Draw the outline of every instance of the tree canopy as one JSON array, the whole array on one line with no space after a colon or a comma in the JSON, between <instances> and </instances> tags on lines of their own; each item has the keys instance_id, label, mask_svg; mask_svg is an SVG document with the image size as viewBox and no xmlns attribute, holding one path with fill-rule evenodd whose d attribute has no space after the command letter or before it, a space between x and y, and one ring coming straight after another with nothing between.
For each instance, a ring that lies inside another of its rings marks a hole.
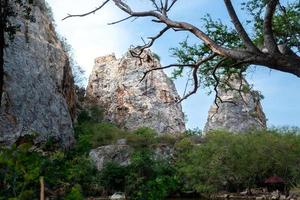
<instances>
[{"instance_id":1,"label":"tree canopy","mask_svg":"<svg viewBox=\"0 0 300 200\"><path fill-rule=\"evenodd\" d=\"M285 1L283 0L252 0L241 3L242 10L247 18L245 22L241 21L231 0L224 0L223 2L232 23L231 25L224 23L220 20L215 20L208 14L202 18L202 28L185 21L176 21L169 15L180 0L147 0L151 3L152 7L143 11L139 11L132 9L142 2L135 2L134 6L131 1L117 0L105 0L97 8L86 13L75 15L69 14L65 19L72 17L84 17L100 10L109 3L114 3L117 8L129 15L125 18L109 24L114 24L135 18L143 18L147 17L159 26L164 25L163 29L156 35L148 38L149 42L137 48L132 52L136 56L141 56L143 50L152 46L158 38L162 37L169 31L185 31L196 36L199 40L198 44L191 45L186 41L182 41L179 48L172 49L174 55L177 57L178 63L155 69L155 70L175 67L174 75L175 77L182 74L185 68L190 69L193 82L193 89L182 98L183 100L196 92L200 86L213 86L216 90L221 84L226 83L226 79L232 74L243 74L247 69L251 65L263 66L271 69L293 74L300 78L300 61L299 52L300 48L299 44L300 34L300 4L298 0Z\"/></svg>"}]
</instances>

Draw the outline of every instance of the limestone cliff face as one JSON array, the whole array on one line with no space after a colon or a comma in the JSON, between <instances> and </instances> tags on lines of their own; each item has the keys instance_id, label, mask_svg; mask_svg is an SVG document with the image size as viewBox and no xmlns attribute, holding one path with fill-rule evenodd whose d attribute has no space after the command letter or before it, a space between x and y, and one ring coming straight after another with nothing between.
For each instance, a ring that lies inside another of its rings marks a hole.
<instances>
[{"instance_id":1,"label":"limestone cliff face","mask_svg":"<svg viewBox=\"0 0 300 200\"><path fill-rule=\"evenodd\" d=\"M71 69L68 57L64 51L62 45L57 36L50 18L47 14L44 0L35 1L32 12L36 20L35 24L28 22L20 16L12 19L14 23L20 25L20 31L18 31L13 42L9 43L9 47L5 48L4 57L5 62L4 67L4 92L2 96L2 100L0 116L0 143L11 144L23 135L35 133L37 135L36 142L44 141L51 137L60 141L63 147L69 147L74 141L73 134L72 119L75 114L75 99L74 86Z\"/></svg>"},{"instance_id":2,"label":"limestone cliff face","mask_svg":"<svg viewBox=\"0 0 300 200\"><path fill-rule=\"evenodd\" d=\"M129 51L123 58L118 59L113 55L96 58L92 74L90 76L86 96L89 102L102 106L106 109L105 118L115 123L121 127L126 129L133 130L142 127L151 127L159 133L171 133L182 132L185 130L184 115L182 111L181 105L176 103L179 97L173 83L165 74L162 70L156 70L151 72L141 81L145 71L161 66L158 59L156 59L150 51L146 51L143 56L144 59L141 60L132 56Z\"/></svg>"},{"instance_id":3,"label":"limestone cliff face","mask_svg":"<svg viewBox=\"0 0 300 200\"><path fill-rule=\"evenodd\" d=\"M204 132L208 132L210 130L223 129L228 130L232 132L243 132L247 131L251 129L259 129L266 128L266 118L261 105L259 96L258 92L252 91L238 92L239 90L243 89L251 88L247 82L244 78L239 78L235 76L230 79L230 86L232 90L219 89L219 96L223 102L219 100L217 104L212 105L209 111L208 118L207 122L204 129ZM218 109L217 105L220 107Z\"/></svg>"}]
</instances>

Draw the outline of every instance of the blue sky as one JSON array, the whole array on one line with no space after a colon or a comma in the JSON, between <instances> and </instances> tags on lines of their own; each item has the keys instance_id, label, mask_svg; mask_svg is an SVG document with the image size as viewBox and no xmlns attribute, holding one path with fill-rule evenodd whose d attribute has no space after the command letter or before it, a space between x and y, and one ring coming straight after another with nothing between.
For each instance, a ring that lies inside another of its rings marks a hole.
<instances>
[{"instance_id":1,"label":"blue sky","mask_svg":"<svg viewBox=\"0 0 300 200\"><path fill-rule=\"evenodd\" d=\"M102 1L96 0L47 0L53 10L58 32L65 37L73 47L75 59L86 71L87 77L91 71L95 58L101 56L115 52L118 58L125 53L131 45L137 45L142 43L141 37L145 38L149 36L154 35L160 30L161 26L154 24L149 19L138 19L133 22L129 21L112 26L107 25L107 23L121 19L126 15L117 9L111 4L104 9L93 15L82 18L74 18L64 21L60 20L69 13L73 14L77 14L85 12L95 8ZM299 90L300 86L300 79L292 75L270 70L266 68L257 67L256 70L248 75L248 81L254 85L254 88L262 92L265 97L262 102L264 110L268 119L268 126L300 126L300 106L299 102L300 96ZM174 8L170 16L177 20L187 21L200 27L201 25L201 19L206 13L210 13L214 19L219 18L228 23L230 23L222 1L210 0L179 0L177 5ZM213 101L213 95L207 97L207 91L202 89L195 95L183 102L183 109L188 118L187 128L194 128L198 127L202 129L206 121L209 108ZM151 49L160 56L163 65L174 63L175 59L171 57L169 49L178 45L178 43L186 38L187 34L183 32L170 32L162 38L161 37ZM134 2L135 8L141 10L148 8L147 0L127 0L131 3ZM175 80L175 83L178 91L182 95L186 79ZM239 10L237 10L241 19L245 19L245 13ZM199 42L195 37L190 36L190 42ZM237 6L243 1L237 0L235 6Z\"/></svg>"}]
</instances>

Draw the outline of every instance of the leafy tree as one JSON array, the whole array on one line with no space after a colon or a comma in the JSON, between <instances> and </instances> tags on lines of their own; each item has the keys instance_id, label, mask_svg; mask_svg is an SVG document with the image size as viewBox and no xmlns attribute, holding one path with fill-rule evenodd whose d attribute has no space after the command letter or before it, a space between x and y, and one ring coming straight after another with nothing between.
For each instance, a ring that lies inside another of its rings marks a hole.
<instances>
[{"instance_id":1,"label":"leafy tree","mask_svg":"<svg viewBox=\"0 0 300 200\"><path fill-rule=\"evenodd\" d=\"M300 180L299 173L299 160L298 156L300 148L300 135L293 131L286 133L280 130L257 132L246 134L234 134L222 131L217 131L209 133L206 138L206 142L200 145L192 147L186 139L177 144L177 148L179 148L179 155L176 163L180 176L184 177L185 187L194 189L199 192L207 192L207 193L219 191L224 189L233 192L240 191L246 188L250 189L256 186L260 186L266 178L275 175L282 177L285 180L288 187L298 184Z\"/></svg>"},{"instance_id":2,"label":"leafy tree","mask_svg":"<svg viewBox=\"0 0 300 200\"><path fill-rule=\"evenodd\" d=\"M105 189L106 189L109 194L116 192L124 191L126 183L125 180L128 173L126 172L128 171L127 167L121 166L119 164L112 162L105 164L103 171L102 169L100 178L101 182L101 183Z\"/></svg>"},{"instance_id":3,"label":"leafy tree","mask_svg":"<svg viewBox=\"0 0 300 200\"><path fill-rule=\"evenodd\" d=\"M172 9L180 0L147 0L152 4L152 8L147 9L143 11L136 11L134 6L129 2L124 0L103 0L99 7L87 13L76 15L68 15L65 19L72 17L84 17L102 9L104 6L111 2L119 9L128 14L128 17L112 23L111 24L119 23L132 18L142 18L147 17L151 18L153 23L162 24L166 26L156 35L149 38L149 43L132 50L132 54L139 57L143 56L142 51L152 46L158 38L162 37L165 33L171 30L180 31L185 31L195 36L199 39L199 44L191 45L185 41L181 43L179 48L173 49L173 53L178 59L178 63L150 70L155 70L175 67L179 68L174 73L175 77L182 74L185 68L191 69L190 75L194 83L193 89L182 98L182 100L195 93L200 86L213 86L215 90L221 85L226 83L227 78L236 73L242 74L251 65L264 66L276 70L289 73L300 77L300 56L299 58L300 20L300 5L298 0L287 1L279 0L255 0L245 1L242 5L246 18L247 25L243 25L238 16L231 0L225 0L223 1L232 22L233 27L223 23L219 20L215 21L208 15L202 19L203 27L198 27L190 23L182 21L177 21L171 18L169 14ZM254 29L250 34L246 31L251 27Z\"/></svg>"},{"instance_id":4,"label":"leafy tree","mask_svg":"<svg viewBox=\"0 0 300 200\"><path fill-rule=\"evenodd\" d=\"M149 149L143 149L135 152L131 159L131 163L128 167L129 173L126 177L126 192L130 197L130 199L137 200L157 200L164 199L170 194L176 190L178 186L178 179L176 175L176 171L174 167L170 164L165 161L161 160L155 160L153 157L153 152Z\"/></svg>"},{"instance_id":5,"label":"leafy tree","mask_svg":"<svg viewBox=\"0 0 300 200\"><path fill-rule=\"evenodd\" d=\"M75 185L73 188L72 186L71 192L63 199L68 200L84 200L84 196L82 194L80 185L76 184L78 185Z\"/></svg>"}]
</instances>

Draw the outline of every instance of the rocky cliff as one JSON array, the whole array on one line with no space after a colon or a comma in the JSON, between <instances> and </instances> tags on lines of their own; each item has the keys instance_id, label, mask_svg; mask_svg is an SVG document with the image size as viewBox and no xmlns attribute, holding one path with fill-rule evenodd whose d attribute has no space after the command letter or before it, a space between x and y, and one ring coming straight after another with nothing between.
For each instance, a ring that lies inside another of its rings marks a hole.
<instances>
[{"instance_id":1,"label":"rocky cliff","mask_svg":"<svg viewBox=\"0 0 300 200\"><path fill-rule=\"evenodd\" d=\"M182 132L185 130L184 115L182 111L181 105L176 103L179 97L173 83L165 74L162 70L158 70L152 71L142 80L145 72L154 68L161 67L158 59L149 51L145 51L142 60L131 55L128 51L122 59L117 59L113 54L95 59L95 65L89 79L86 96L89 102L104 107L106 119L115 123L120 127L131 130L137 129L139 127L151 127L159 133L171 133Z\"/></svg>"},{"instance_id":2,"label":"rocky cliff","mask_svg":"<svg viewBox=\"0 0 300 200\"><path fill-rule=\"evenodd\" d=\"M250 86L244 78L240 78L237 76L233 76L229 81L229 85L226 89L222 88L219 88L219 97L223 101L217 100L217 105L214 103L209 110L208 119L203 132L208 132L209 130L224 129L234 132L243 132L247 131L251 129L259 129L266 128L266 118L260 103L260 97L259 93L250 89Z\"/></svg>"},{"instance_id":3,"label":"rocky cliff","mask_svg":"<svg viewBox=\"0 0 300 200\"><path fill-rule=\"evenodd\" d=\"M59 40L53 26L52 20L48 13L49 11L46 6L44 0L33 1L32 13L35 18L36 22L32 23L19 16L11 20L15 24L20 25L20 30L16 33L15 38L4 51L4 90L1 103L0 124L0 143L9 144L13 143L21 137L28 134L37 134L36 142L44 141L50 138L54 138L58 140L63 147L69 147L74 141L73 134L72 119L75 114L75 99L74 86L70 64L67 54L64 50L62 44Z\"/></svg>"}]
</instances>

